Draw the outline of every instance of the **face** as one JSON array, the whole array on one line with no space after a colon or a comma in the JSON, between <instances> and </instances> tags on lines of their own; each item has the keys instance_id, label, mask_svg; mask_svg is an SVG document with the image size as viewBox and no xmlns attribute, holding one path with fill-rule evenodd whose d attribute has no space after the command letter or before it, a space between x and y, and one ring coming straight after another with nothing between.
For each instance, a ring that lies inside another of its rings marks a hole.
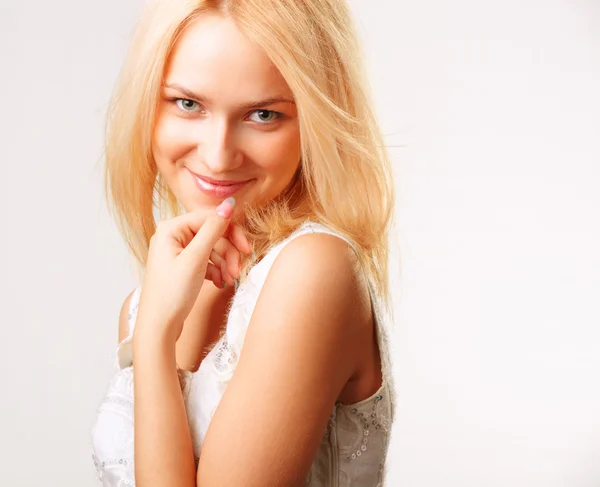
<instances>
[{"instance_id":1,"label":"face","mask_svg":"<svg viewBox=\"0 0 600 487\"><path fill-rule=\"evenodd\" d=\"M186 29L172 52L166 68L152 144L153 155L160 173L186 211L217 206L223 199L232 196L236 199L236 211L238 217L243 203L263 204L275 198L292 183L300 158L300 139L296 107L289 87L262 50L239 31L232 20L217 14L204 14Z\"/></svg>"}]
</instances>

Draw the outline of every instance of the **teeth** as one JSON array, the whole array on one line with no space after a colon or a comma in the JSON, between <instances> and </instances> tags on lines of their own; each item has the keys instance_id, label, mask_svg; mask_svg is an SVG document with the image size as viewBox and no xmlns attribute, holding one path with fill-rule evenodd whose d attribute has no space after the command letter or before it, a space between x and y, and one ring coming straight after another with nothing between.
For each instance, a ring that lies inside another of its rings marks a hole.
<instances>
[{"instance_id":1,"label":"teeth","mask_svg":"<svg viewBox=\"0 0 600 487\"><path fill-rule=\"evenodd\" d=\"M206 181L199 178L196 178L201 185L207 186L213 188L226 186L230 186L231 185L227 185L219 184L221 185L211 183ZM236 184L232 184L231 186L235 185Z\"/></svg>"},{"instance_id":2,"label":"teeth","mask_svg":"<svg viewBox=\"0 0 600 487\"><path fill-rule=\"evenodd\" d=\"M201 179L197 178L197 180L200 186L205 188L206 189L216 189L216 186L209 183Z\"/></svg>"}]
</instances>

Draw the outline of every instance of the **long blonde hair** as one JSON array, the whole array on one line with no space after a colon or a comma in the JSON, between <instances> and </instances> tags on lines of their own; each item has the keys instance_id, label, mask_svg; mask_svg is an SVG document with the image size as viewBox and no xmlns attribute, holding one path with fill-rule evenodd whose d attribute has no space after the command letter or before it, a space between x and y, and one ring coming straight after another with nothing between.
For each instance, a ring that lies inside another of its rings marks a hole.
<instances>
[{"instance_id":1,"label":"long blonde hair","mask_svg":"<svg viewBox=\"0 0 600 487\"><path fill-rule=\"evenodd\" d=\"M297 106L301 141L301 165L292 189L262 208L247 206L245 226L258 257L270 246L286 237L307 219L320 222L336 230L353 241L369 280L389 306L388 241L394 206L394 187L390 162L372 106L360 48L346 0L155 0L143 13L139 21L122 71L109 106L106 130L106 192L109 206L130 249L143 269L147 258L149 241L156 228L154 209L163 218L180 214L182 210L175 197L161 178L152 156L151 141L164 70L169 56L180 35L197 16L208 10L218 11L232 18L248 37L262 47L291 89Z\"/></svg>"}]
</instances>

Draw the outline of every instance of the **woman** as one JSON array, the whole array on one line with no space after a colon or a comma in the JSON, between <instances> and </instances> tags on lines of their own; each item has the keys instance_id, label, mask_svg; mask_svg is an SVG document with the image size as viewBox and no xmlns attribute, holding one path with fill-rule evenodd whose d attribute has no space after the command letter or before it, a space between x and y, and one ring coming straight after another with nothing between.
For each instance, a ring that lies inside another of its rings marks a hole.
<instances>
[{"instance_id":1,"label":"woman","mask_svg":"<svg viewBox=\"0 0 600 487\"><path fill-rule=\"evenodd\" d=\"M393 205L393 187L389 163L369 100L355 35L346 5L340 0L167 0L154 2L141 17L109 114L106 146L107 190L115 214L130 247L144 270L142 284L125 299L119 322L118 368L92 431L94 460L104 486L362 486L382 485L394 400L384 321L388 292L387 241ZM166 219L156 227L153 209L158 208Z\"/></svg>"}]
</instances>

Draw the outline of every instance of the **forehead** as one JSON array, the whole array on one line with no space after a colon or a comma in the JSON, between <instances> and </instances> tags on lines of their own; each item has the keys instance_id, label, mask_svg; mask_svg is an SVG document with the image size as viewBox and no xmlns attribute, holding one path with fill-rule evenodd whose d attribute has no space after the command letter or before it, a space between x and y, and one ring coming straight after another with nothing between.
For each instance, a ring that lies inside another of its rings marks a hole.
<instances>
[{"instance_id":1,"label":"forehead","mask_svg":"<svg viewBox=\"0 0 600 487\"><path fill-rule=\"evenodd\" d=\"M210 99L240 102L271 95L291 96L291 92L285 81L279 72L273 65L262 48L245 36L231 19L216 13L203 13L182 33L169 58L165 72L165 80L167 84L176 83L185 87Z\"/></svg>"}]
</instances>

